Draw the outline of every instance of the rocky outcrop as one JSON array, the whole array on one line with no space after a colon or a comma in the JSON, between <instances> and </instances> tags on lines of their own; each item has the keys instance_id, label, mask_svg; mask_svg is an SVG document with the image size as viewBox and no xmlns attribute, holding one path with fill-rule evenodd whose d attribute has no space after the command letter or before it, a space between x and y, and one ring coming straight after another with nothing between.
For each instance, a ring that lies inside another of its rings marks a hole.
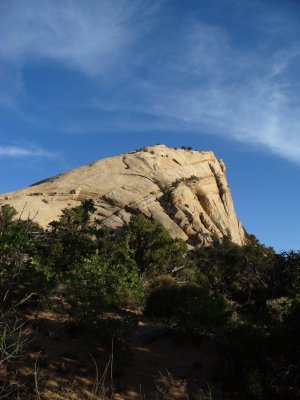
<instances>
[{"instance_id":1,"label":"rocky outcrop","mask_svg":"<svg viewBox=\"0 0 300 400\"><path fill-rule=\"evenodd\" d=\"M157 145L110 158L100 160L39 182L27 188L0 196L0 205L9 204L15 207L23 218L33 218L44 227L53 220L58 218L63 208L75 206L85 199L93 199L97 209L96 215L102 224L115 229L120 228L129 221L132 214L140 212L161 222L169 231L172 236L181 238L192 245L207 244L212 240L213 235L220 237L230 234L233 241L239 244L244 244L244 231L236 216L229 188L226 179L224 161L216 159L213 152L196 151L170 148L163 145Z\"/></svg>"}]
</instances>

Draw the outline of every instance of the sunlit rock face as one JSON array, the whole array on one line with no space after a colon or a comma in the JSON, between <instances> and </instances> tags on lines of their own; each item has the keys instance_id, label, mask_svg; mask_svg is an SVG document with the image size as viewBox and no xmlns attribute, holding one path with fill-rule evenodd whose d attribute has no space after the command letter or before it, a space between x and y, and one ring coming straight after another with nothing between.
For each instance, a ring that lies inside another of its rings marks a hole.
<instances>
[{"instance_id":1,"label":"sunlit rock face","mask_svg":"<svg viewBox=\"0 0 300 400\"><path fill-rule=\"evenodd\" d=\"M216 158L212 152L168 148L163 145L157 145L109 158L103 159L44 180L24 189L9 193L0 196L0 205L9 204L15 207L24 219L30 217L45 227L53 220L58 219L63 208L77 206L82 200L93 199L97 209L96 216L102 225L117 229L128 223L132 214L140 212L161 222L168 230L173 237L181 238L193 246L209 244L215 235L221 238L229 234L234 242L241 245L245 242L244 231L236 216L229 188L226 179L224 162Z\"/></svg>"}]
</instances>

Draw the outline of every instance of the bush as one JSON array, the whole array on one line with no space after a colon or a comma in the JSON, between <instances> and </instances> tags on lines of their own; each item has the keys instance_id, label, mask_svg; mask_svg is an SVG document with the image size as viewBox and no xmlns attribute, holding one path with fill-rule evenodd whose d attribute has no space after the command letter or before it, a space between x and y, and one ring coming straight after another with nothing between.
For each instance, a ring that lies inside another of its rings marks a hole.
<instances>
[{"instance_id":1,"label":"bush","mask_svg":"<svg viewBox=\"0 0 300 400\"><path fill-rule=\"evenodd\" d=\"M170 273L185 264L185 258L187 251L187 247L185 242L179 239L172 239L168 231L157 221L151 220L140 214L132 217L125 234L130 247L135 251L135 259L141 275L152 278L159 275Z\"/></svg>"},{"instance_id":2,"label":"bush","mask_svg":"<svg viewBox=\"0 0 300 400\"><path fill-rule=\"evenodd\" d=\"M164 276L159 278L153 282L151 290L147 298L146 302L145 311L144 311L146 315L158 317L169 318L175 315L177 311L179 303L179 287L175 281L172 278Z\"/></svg>"},{"instance_id":3,"label":"bush","mask_svg":"<svg viewBox=\"0 0 300 400\"><path fill-rule=\"evenodd\" d=\"M215 241L211 247L197 249L191 253L191 259L195 266L207 276L207 287L212 290L221 293L230 299L240 304L253 301L258 304L264 304L269 294L269 288L271 285L274 266L275 254L273 250L262 245L253 239L244 246L240 246L231 242L230 237L225 237L222 243Z\"/></svg>"},{"instance_id":4,"label":"bush","mask_svg":"<svg viewBox=\"0 0 300 400\"><path fill-rule=\"evenodd\" d=\"M275 297L287 296L292 297L296 297L300 292L300 251L289 251L291 252L286 252L276 255L273 275L272 278L272 285L270 289L272 289L272 295Z\"/></svg>"},{"instance_id":5,"label":"bush","mask_svg":"<svg viewBox=\"0 0 300 400\"><path fill-rule=\"evenodd\" d=\"M44 230L30 220L22 221L15 218L16 214L14 208L9 206L2 206L0 213L0 295L1 301L9 307L34 294L37 298L44 294L51 286L53 282L53 276L51 268L44 264L39 255L36 244L37 241L36 236L42 234Z\"/></svg>"},{"instance_id":6,"label":"bush","mask_svg":"<svg viewBox=\"0 0 300 400\"><path fill-rule=\"evenodd\" d=\"M110 263L109 261L101 259L99 255L98 254L86 259L81 263L76 265L70 274L72 287L76 298L85 303L89 303L91 307L116 306L127 304L141 303L143 297L143 288L139 279L137 267L135 266L128 267L125 263Z\"/></svg>"},{"instance_id":7,"label":"bush","mask_svg":"<svg viewBox=\"0 0 300 400\"><path fill-rule=\"evenodd\" d=\"M43 245L40 249L45 260L54 267L56 271L62 273L71 269L73 265L79 262L84 258L94 254L96 248L93 238L95 228L92 224L92 215L96 210L92 200L86 200L76 207L63 209L60 217L58 221L52 221L49 225L49 229Z\"/></svg>"},{"instance_id":8,"label":"bush","mask_svg":"<svg viewBox=\"0 0 300 400\"><path fill-rule=\"evenodd\" d=\"M183 329L193 333L212 332L223 328L228 320L231 313L222 296L211 293L205 288L194 285L185 285L180 288L179 300L179 304L176 317L178 326Z\"/></svg>"},{"instance_id":9,"label":"bush","mask_svg":"<svg viewBox=\"0 0 300 400\"><path fill-rule=\"evenodd\" d=\"M264 372L267 367L267 340L266 331L248 324L236 326L230 326L219 339L218 343L219 363L219 373L227 389L243 394L245 399L253 398L260 399L263 384Z\"/></svg>"},{"instance_id":10,"label":"bush","mask_svg":"<svg viewBox=\"0 0 300 400\"><path fill-rule=\"evenodd\" d=\"M147 298L145 310L145 314L157 317L173 318L179 328L196 334L206 332L213 332L224 327L231 313L222 296L210 293L207 289L196 285L187 285L179 286L175 281L169 280L161 280L150 292Z\"/></svg>"},{"instance_id":11,"label":"bush","mask_svg":"<svg viewBox=\"0 0 300 400\"><path fill-rule=\"evenodd\" d=\"M218 347L220 375L227 389L235 393L239 393L246 399L300 399L300 368L299 364L300 350L299 340L300 330L300 302L296 300L289 304L281 321L276 324L260 326L249 322L228 327L218 341Z\"/></svg>"}]
</instances>

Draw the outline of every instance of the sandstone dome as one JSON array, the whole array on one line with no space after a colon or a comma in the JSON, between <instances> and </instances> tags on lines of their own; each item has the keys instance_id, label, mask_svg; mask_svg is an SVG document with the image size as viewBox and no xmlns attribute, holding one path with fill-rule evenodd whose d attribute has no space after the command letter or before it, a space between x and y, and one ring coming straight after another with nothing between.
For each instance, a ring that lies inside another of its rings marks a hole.
<instances>
[{"instance_id":1,"label":"sandstone dome","mask_svg":"<svg viewBox=\"0 0 300 400\"><path fill-rule=\"evenodd\" d=\"M63 208L79 205L82 200L91 199L95 202L97 219L104 225L116 229L120 228L129 221L132 214L140 212L161 222L168 230L173 237L181 238L192 246L209 244L215 235L221 238L229 234L233 242L242 245L245 239L243 228L236 216L230 191L226 179L224 162L216 158L212 151L198 151L169 148L163 145L156 145L108 158L102 159L47 179L20 190L0 195L0 205L9 204L16 208L23 218L34 218L34 221L45 227L53 220L58 219Z\"/></svg>"}]
</instances>

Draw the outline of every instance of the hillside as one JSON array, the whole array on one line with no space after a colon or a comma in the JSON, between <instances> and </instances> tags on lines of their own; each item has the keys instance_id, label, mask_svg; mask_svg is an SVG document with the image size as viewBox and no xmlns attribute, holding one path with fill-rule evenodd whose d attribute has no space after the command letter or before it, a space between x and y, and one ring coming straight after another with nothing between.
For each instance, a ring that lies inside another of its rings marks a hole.
<instances>
[{"instance_id":1,"label":"hillside","mask_svg":"<svg viewBox=\"0 0 300 400\"><path fill-rule=\"evenodd\" d=\"M94 202L88 199L77 206L63 209L60 217L45 230L31 219L21 220L13 206L5 204L0 209L0 398L30 400L107 400L184 400L188 399L203 400L220 399L269 400L300 400L299 340L300 330L300 252L294 251L276 254L273 249L260 244L254 235L248 235L244 246L231 242L228 236L219 241L214 237L211 246L199 246L191 249L182 239L173 239L161 223L140 214L134 215L121 231L99 228Z\"/></svg>"}]
</instances>

